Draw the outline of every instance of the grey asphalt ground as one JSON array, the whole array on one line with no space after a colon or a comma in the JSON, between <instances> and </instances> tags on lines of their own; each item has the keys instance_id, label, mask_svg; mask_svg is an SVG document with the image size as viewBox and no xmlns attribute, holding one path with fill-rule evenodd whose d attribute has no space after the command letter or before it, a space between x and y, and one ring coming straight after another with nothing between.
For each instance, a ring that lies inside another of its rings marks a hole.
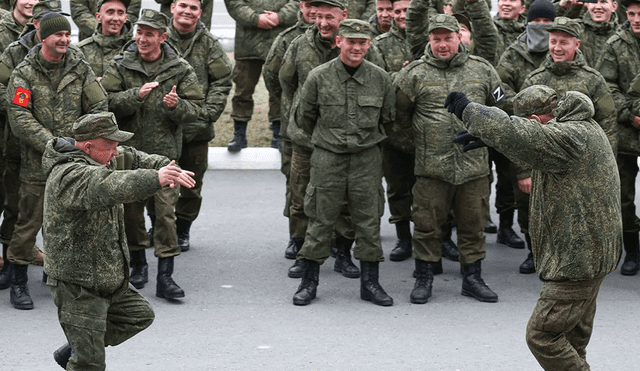
<instances>
[{"instance_id":1,"label":"grey asphalt ground","mask_svg":"<svg viewBox=\"0 0 640 371\"><path fill-rule=\"evenodd\" d=\"M409 295L413 286L413 261L381 263L381 284L396 301L392 307L378 307L359 298L359 280L345 278L334 272L332 257L321 267L318 297L307 307L292 306L292 297L300 281L285 276L292 261L283 258L288 236L287 219L282 216L284 197L284 176L277 171L210 171L206 173L203 211L192 227L191 250L177 257L174 278L187 293L183 301L171 302L155 297L156 260L148 250L151 280L141 292L151 302L157 318L147 330L121 345L107 348L107 370L376 370L525 371L541 369L525 344L525 327L539 294L541 284L536 275L521 275L517 271L527 252L496 244L496 235L487 234L487 256L483 266L483 276L488 285L499 294L499 303L483 303L460 295L461 279L457 263L444 261L445 273L435 277L433 297L424 305L409 304ZM9 301L9 290L0 291L0 370L58 370L51 353L65 341L48 288L41 281L42 267L31 267L29 285L36 309L29 311L14 310ZM640 370L638 346L640 323L638 317L640 276L624 277L617 271L606 278L600 292L594 330L587 356L593 370ZM387 223L389 211L382 219L382 241L386 257L395 244L395 229ZM498 221L492 207L493 221Z\"/></svg>"}]
</instances>

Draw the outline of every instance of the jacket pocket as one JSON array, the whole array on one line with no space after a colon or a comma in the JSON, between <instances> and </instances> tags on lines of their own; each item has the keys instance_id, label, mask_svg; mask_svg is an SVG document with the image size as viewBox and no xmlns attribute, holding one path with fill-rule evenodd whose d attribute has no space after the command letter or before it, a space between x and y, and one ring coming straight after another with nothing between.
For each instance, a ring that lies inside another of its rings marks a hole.
<instances>
[{"instance_id":1,"label":"jacket pocket","mask_svg":"<svg viewBox=\"0 0 640 371\"><path fill-rule=\"evenodd\" d=\"M378 126L381 108L383 104L383 97L379 96L358 96L358 103L362 116L357 118L357 120L359 127L370 128Z\"/></svg>"}]
</instances>

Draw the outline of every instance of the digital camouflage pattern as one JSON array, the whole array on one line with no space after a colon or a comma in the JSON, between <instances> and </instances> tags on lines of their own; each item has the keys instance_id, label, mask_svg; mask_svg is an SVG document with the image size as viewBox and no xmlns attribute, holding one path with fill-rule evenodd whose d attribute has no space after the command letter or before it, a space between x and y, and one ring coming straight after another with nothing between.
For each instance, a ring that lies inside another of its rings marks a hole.
<instances>
[{"instance_id":1,"label":"digital camouflage pattern","mask_svg":"<svg viewBox=\"0 0 640 371\"><path fill-rule=\"evenodd\" d=\"M132 41L124 47L124 51L112 60L101 81L109 96L109 110L115 113L121 129L135 133L134 137L125 143L147 153L163 155L176 161L181 154L183 125L196 121L203 108L203 96L196 73L186 60L180 57L177 51L167 42L160 45L163 51L162 64L156 74L148 75L143 65L135 42ZM164 96L169 93L174 85L177 87L178 101L172 110L163 103ZM160 84L141 100L138 95L140 88L146 83L155 81Z\"/></svg>"},{"instance_id":2,"label":"digital camouflage pattern","mask_svg":"<svg viewBox=\"0 0 640 371\"><path fill-rule=\"evenodd\" d=\"M46 236L44 245L47 252L44 270L50 278L72 283L101 292L110 293L116 290L128 276L129 266L129 252L125 233L123 204L150 197L161 188L158 178L158 170L170 162L163 156L145 154L125 145L118 147L119 156L107 166L100 165L74 145L75 141L71 138L54 138L47 143L42 162L43 172L48 175L45 191L43 232ZM124 165L125 157L128 169L124 171Z\"/></svg>"},{"instance_id":3,"label":"digital camouflage pattern","mask_svg":"<svg viewBox=\"0 0 640 371\"><path fill-rule=\"evenodd\" d=\"M226 105L227 99L232 86L232 74L233 66L216 37L207 30L202 22L198 22L195 30L195 34L185 46L181 41L179 33L172 24L167 31L167 41L177 47L181 55L191 66L195 72L203 95L205 108L195 121L183 123L183 142L202 141L210 141L215 137L214 124L222 113Z\"/></svg>"},{"instance_id":4,"label":"digital camouflage pattern","mask_svg":"<svg viewBox=\"0 0 640 371\"><path fill-rule=\"evenodd\" d=\"M51 69L43 67L43 59L40 55L41 45L36 45L12 72L7 88L6 98L9 100L8 117L12 132L21 140L21 163L20 178L22 182L41 185L45 184L46 176L41 170L42 155L47 142L55 137L71 135L73 122L83 114L107 111L108 105L106 93L90 66L82 59L82 55L76 48L68 48L61 64L53 73ZM26 102L20 103L16 100L21 94L18 89L30 92Z\"/></svg>"},{"instance_id":5,"label":"digital camouflage pattern","mask_svg":"<svg viewBox=\"0 0 640 371\"><path fill-rule=\"evenodd\" d=\"M99 23L95 18L95 14L99 12L98 4L100 3L100 0L71 0L70 3L71 18L79 29L79 40L81 41L91 36L96 29ZM130 4L127 8L127 19L132 25L138 20L141 7L141 0L130 0Z\"/></svg>"},{"instance_id":6,"label":"digital camouflage pattern","mask_svg":"<svg viewBox=\"0 0 640 371\"><path fill-rule=\"evenodd\" d=\"M377 14L375 14L370 17L368 21L370 25L371 31L371 35L372 33L371 39L373 39L376 37L385 33L379 26L377 16ZM392 21L392 25L395 25L395 22Z\"/></svg>"},{"instance_id":7,"label":"digital camouflage pattern","mask_svg":"<svg viewBox=\"0 0 640 371\"><path fill-rule=\"evenodd\" d=\"M214 0L201 0L201 8L202 12L200 20L204 23L207 30L211 30L211 25L213 9L214 5ZM170 10L170 6L173 2L173 0L155 0L155 2L161 4L160 11L169 17L172 17L172 14Z\"/></svg>"},{"instance_id":8,"label":"digital camouflage pattern","mask_svg":"<svg viewBox=\"0 0 640 371\"><path fill-rule=\"evenodd\" d=\"M229 15L236 21L236 25L234 55L235 60L250 59L254 59L265 60L274 39L283 31L296 23L299 11L299 2L294 0L224 0ZM270 29L262 29L257 27L259 15L267 10L272 11L277 13L279 18L279 25Z\"/></svg>"},{"instance_id":9,"label":"digital camouflage pattern","mask_svg":"<svg viewBox=\"0 0 640 371\"><path fill-rule=\"evenodd\" d=\"M376 15L376 4L377 0L348 0L347 13L348 18L364 20L366 21L370 19L370 17Z\"/></svg>"},{"instance_id":10,"label":"digital camouflage pattern","mask_svg":"<svg viewBox=\"0 0 640 371\"><path fill-rule=\"evenodd\" d=\"M17 23L11 12L10 14L0 15L0 52L3 52L8 46L8 45L17 40L20 36L24 26Z\"/></svg>"},{"instance_id":11,"label":"digital camouflage pattern","mask_svg":"<svg viewBox=\"0 0 640 371\"><path fill-rule=\"evenodd\" d=\"M613 36L618 26L617 18L615 13L612 13L611 18L609 22L596 22L592 20L589 12L585 12L582 18L582 28L583 30L579 38L581 42L580 49L584 55L587 65L595 69L603 55L603 51L605 48L605 44L608 39Z\"/></svg>"},{"instance_id":12,"label":"digital camouflage pattern","mask_svg":"<svg viewBox=\"0 0 640 371\"><path fill-rule=\"evenodd\" d=\"M412 56L412 60L418 59L424 54L426 45L428 41L428 34L427 32L430 18L439 13L435 7L435 4L430 0L412 0L407 8L405 24L405 29L407 41L411 49Z\"/></svg>"},{"instance_id":13,"label":"digital camouflage pattern","mask_svg":"<svg viewBox=\"0 0 640 371\"><path fill-rule=\"evenodd\" d=\"M496 71L485 59L470 55L467 49L461 43L458 53L449 61L441 60L434 57L429 44L426 49L427 53L420 59L411 63L396 76L396 84L398 88L397 105L397 119L401 122L411 122L414 130L416 163L414 172L416 176L433 178L458 185L489 175L488 153L485 147L475 151L463 152L461 146L454 144L452 140L456 132L466 129L465 124L454 115L449 113L443 104L450 91L465 91L470 101L482 104L493 105L502 98L501 82Z\"/></svg>"},{"instance_id":14,"label":"digital camouflage pattern","mask_svg":"<svg viewBox=\"0 0 640 371\"><path fill-rule=\"evenodd\" d=\"M133 26L130 21L126 21L121 31L120 35L114 36L107 36L102 34L102 26L100 22L97 27L94 33L77 44L76 47L82 51L85 61L87 61L96 75L101 77L106 70L111 60L120 53L123 46L133 38Z\"/></svg>"},{"instance_id":15,"label":"digital camouflage pattern","mask_svg":"<svg viewBox=\"0 0 640 371\"><path fill-rule=\"evenodd\" d=\"M495 59L489 61L495 66L497 66L497 64L505 50L517 40L518 36L524 32L526 28L525 26L526 18L522 15L516 20L510 18L506 19L502 19L496 14L493 19L495 25L498 31L498 42Z\"/></svg>"},{"instance_id":16,"label":"digital camouflage pattern","mask_svg":"<svg viewBox=\"0 0 640 371\"><path fill-rule=\"evenodd\" d=\"M531 236L536 271L542 281L587 281L602 277L616 269L621 252L622 242L622 226L620 196L620 184L615 156L610 146L608 138L593 117L595 110L590 98L580 92L569 92L560 99L554 112L554 119L543 125L534 120L511 116L499 109L471 103L464 109L463 118L470 134L479 137L487 144L504 154L513 161L532 169L532 189L530 199L530 217L529 232Z\"/></svg>"}]
</instances>

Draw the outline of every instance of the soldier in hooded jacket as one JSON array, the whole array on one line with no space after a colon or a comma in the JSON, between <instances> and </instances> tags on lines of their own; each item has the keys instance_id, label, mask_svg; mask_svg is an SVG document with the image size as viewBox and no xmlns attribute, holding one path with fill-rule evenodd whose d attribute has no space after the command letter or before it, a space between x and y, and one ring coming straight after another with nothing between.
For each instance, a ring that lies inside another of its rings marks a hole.
<instances>
[{"instance_id":1,"label":"soldier in hooded jacket","mask_svg":"<svg viewBox=\"0 0 640 371\"><path fill-rule=\"evenodd\" d=\"M95 16L99 11L102 4L110 0L70 0L70 9L72 18L79 30L79 40L81 41L93 35L99 23ZM141 7L141 0L124 0L123 2L127 9L128 20L132 23L135 23L138 19Z\"/></svg>"}]
</instances>

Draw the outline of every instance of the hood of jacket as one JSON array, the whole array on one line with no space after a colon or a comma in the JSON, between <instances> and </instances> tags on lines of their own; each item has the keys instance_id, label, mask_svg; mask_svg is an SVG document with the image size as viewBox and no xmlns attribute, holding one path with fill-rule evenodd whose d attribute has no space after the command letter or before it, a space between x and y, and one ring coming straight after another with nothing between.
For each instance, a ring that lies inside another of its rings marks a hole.
<instances>
[{"instance_id":1,"label":"hood of jacket","mask_svg":"<svg viewBox=\"0 0 640 371\"><path fill-rule=\"evenodd\" d=\"M114 36L108 36L102 34L102 25L103 24L99 23L94 33L91 37L94 40L103 48L111 49L120 48L126 43L133 38L133 26L130 21L127 20L123 26L120 35Z\"/></svg>"},{"instance_id":2,"label":"hood of jacket","mask_svg":"<svg viewBox=\"0 0 640 371\"><path fill-rule=\"evenodd\" d=\"M494 23L498 29L503 32L499 33L507 33L511 34L516 33L520 33L524 32L526 28L525 23L526 20L523 15L520 15L517 20L509 18L505 19L501 18L496 14L494 18Z\"/></svg>"},{"instance_id":3,"label":"hood of jacket","mask_svg":"<svg viewBox=\"0 0 640 371\"><path fill-rule=\"evenodd\" d=\"M618 26L617 17L615 12L612 14L609 22L596 22L591 18L590 14L587 10L581 19L585 28L587 28L598 35L608 35L612 33Z\"/></svg>"},{"instance_id":4,"label":"hood of jacket","mask_svg":"<svg viewBox=\"0 0 640 371\"><path fill-rule=\"evenodd\" d=\"M81 51L74 46L70 45L67 49L65 53L65 59L63 75L65 75L75 68L81 61L84 56ZM47 69L41 64L39 60L38 55L42 47L42 44L38 44L31 49L25 58L25 62L26 61L35 68L46 73Z\"/></svg>"},{"instance_id":5,"label":"hood of jacket","mask_svg":"<svg viewBox=\"0 0 640 371\"><path fill-rule=\"evenodd\" d=\"M563 76L572 73L577 70L582 68L586 65L586 61L583 53L579 50L577 50L574 57L574 61L554 62L552 55L548 53L542 65L553 74L557 76Z\"/></svg>"},{"instance_id":6,"label":"hood of jacket","mask_svg":"<svg viewBox=\"0 0 640 371\"><path fill-rule=\"evenodd\" d=\"M123 48L123 56L120 63L123 67L139 71L147 75L146 71L137 58L139 52L135 40L130 40ZM176 65L180 65L180 55L177 49L168 42L166 41L159 46L164 50L164 59L160 70L158 74Z\"/></svg>"},{"instance_id":7,"label":"hood of jacket","mask_svg":"<svg viewBox=\"0 0 640 371\"><path fill-rule=\"evenodd\" d=\"M78 161L84 161L88 163L94 163L100 165L94 161L79 148L75 146L75 139L68 137L59 137L54 139L53 139L47 143L42 159L42 170L44 174L48 176L52 170L57 164Z\"/></svg>"},{"instance_id":8,"label":"hood of jacket","mask_svg":"<svg viewBox=\"0 0 640 371\"><path fill-rule=\"evenodd\" d=\"M591 99L584 94L574 91L568 91L558 102L557 106L554 111L554 118L557 122L580 121L586 121L591 119L595 113L595 109Z\"/></svg>"}]
</instances>

